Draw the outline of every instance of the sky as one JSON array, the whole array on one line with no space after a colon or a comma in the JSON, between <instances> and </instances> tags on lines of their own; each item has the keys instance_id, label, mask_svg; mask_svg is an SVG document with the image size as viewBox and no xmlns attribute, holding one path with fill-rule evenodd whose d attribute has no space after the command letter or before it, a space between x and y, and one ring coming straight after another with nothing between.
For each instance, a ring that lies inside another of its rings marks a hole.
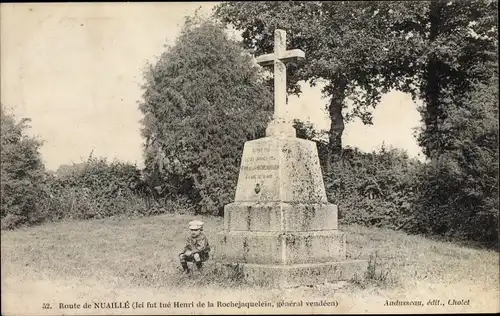
<instances>
[{"instance_id":1,"label":"sky","mask_svg":"<svg viewBox=\"0 0 500 316\"><path fill-rule=\"evenodd\" d=\"M209 14L216 3L212 2L124 3L26 3L22 4L2 3L0 9L1 103L18 118L31 117L31 129L27 132L45 141L40 150L47 169L56 170L59 165L76 163L86 160L91 152L97 157L107 157L110 161L116 159L143 166L141 129L138 103L141 99L142 72L146 62L153 62L164 50L164 44L173 42L180 32L185 16L193 14L197 8L201 6L201 13ZM373 126L365 126L358 121L347 124L343 138L344 145L356 146L365 151L377 150L384 143L388 146L405 149L411 157L423 157L413 135L413 129L421 124L416 105L408 95L398 92L390 92L384 96L381 102L374 111ZM330 123L325 108L327 100L322 98L319 88L310 88L306 86L301 97L290 96L288 105L290 118L294 117L313 122L317 128L328 129Z\"/></svg>"}]
</instances>

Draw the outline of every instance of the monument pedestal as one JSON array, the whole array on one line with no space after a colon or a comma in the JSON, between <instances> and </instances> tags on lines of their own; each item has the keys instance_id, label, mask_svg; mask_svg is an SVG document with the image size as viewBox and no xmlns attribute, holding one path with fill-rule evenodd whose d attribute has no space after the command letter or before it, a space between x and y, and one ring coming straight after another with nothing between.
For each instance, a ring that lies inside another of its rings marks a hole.
<instances>
[{"instance_id":1,"label":"monument pedestal","mask_svg":"<svg viewBox=\"0 0 500 316\"><path fill-rule=\"evenodd\" d=\"M244 148L234 203L226 205L224 211L224 231L216 235L215 259L220 267L230 269L239 268L242 276L251 283L281 287L288 287L317 284L325 281L348 280L355 277L362 278L367 266L367 261L346 261L346 235L338 230L337 215L337 207L327 201L315 142L297 138L278 126L273 126L269 137L246 142Z\"/></svg>"}]
</instances>

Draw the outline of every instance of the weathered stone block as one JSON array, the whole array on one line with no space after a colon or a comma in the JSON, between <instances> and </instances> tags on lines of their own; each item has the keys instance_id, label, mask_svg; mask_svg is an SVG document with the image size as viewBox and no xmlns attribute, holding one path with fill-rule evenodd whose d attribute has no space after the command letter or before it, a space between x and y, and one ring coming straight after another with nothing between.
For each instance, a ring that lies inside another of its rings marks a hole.
<instances>
[{"instance_id":1,"label":"weathered stone block","mask_svg":"<svg viewBox=\"0 0 500 316\"><path fill-rule=\"evenodd\" d=\"M271 202L262 203L242 202L235 202L225 206L224 211L224 229L227 231L282 231L286 232L305 231L334 230L338 228L337 217L337 206L332 204L320 203L311 203L307 204L301 203Z\"/></svg>"},{"instance_id":2,"label":"weathered stone block","mask_svg":"<svg viewBox=\"0 0 500 316\"><path fill-rule=\"evenodd\" d=\"M327 203L327 200L315 142L297 138L266 137L245 142L235 198L235 202L264 202L275 201L308 203L312 202Z\"/></svg>"},{"instance_id":3,"label":"weathered stone block","mask_svg":"<svg viewBox=\"0 0 500 316\"><path fill-rule=\"evenodd\" d=\"M335 230L328 231L304 232L283 233L279 232L252 232L244 231L240 232L236 231L219 233L216 237L214 257L217 261L239 263L270 264L276 264L285 265L311 263L321 263L344 260L346 259L345 244L345 234Z\"/></svg>"}]
</instances>

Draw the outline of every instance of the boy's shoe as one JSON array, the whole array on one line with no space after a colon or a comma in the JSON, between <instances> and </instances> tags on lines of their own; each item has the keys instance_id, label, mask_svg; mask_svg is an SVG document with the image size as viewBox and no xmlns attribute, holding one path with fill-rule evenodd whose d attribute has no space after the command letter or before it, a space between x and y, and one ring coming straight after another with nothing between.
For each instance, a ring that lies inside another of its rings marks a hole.
<instances>
[{"instance_id":1,"label":"boy's shoe","mask_svg":"<svg viewBox=\"0 0 500 316\"><path fill-rule=\"evenodd\" d=\"M187 264L188 263L183 262L185 263L182 263L183 274L189 274L190 272L189 268Z\"/></svg>"},{"instance_id":2,"label":"boy's shoe","mask_svg":"<svg viewBox=\"0 0 500 316\"><path fill-rule=\"evenodd\" d=\"M201 262L196 262L196 264L197 270L201 272L203 268L203 263Z\"/></svg>"}]
</instances>

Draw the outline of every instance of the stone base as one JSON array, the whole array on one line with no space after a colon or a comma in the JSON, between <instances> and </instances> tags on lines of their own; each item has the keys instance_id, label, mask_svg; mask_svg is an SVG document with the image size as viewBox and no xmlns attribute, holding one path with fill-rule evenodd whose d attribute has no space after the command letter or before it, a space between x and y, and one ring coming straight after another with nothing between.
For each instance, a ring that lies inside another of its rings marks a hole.
<instances>
[{"instance_id":1,"label":"stone base","mask_svg":"<svg viewBox=\"0 0 500 316\"><path fill-rule=\"evenodd\" d=\"M258 232L238 231L222 232L215 235L215 250L214 255L217 260L224 262L256 264L283 265L324 263L342 261L346 260L346 241L345 234L337 230L323 230L325 231L302 232Z\"/></svg>"},{"instance_id":2,"label":"stone base","mask_svg":"<svg viewBox=\"0 0 500 316\"><path fill-rule=\"evenodd\" d=\"M246 263L242 264L235 264L219 262L216 265L221 272L232 277L238 277L249 283L261 286L266 286L276 288L287 288L301 286L309 286L338 281L348 281L356 279L363 279L368 265L367 260L353 260L348 261L313 264L275 265L251 264Z\"/></svg>"}]
</instances>

